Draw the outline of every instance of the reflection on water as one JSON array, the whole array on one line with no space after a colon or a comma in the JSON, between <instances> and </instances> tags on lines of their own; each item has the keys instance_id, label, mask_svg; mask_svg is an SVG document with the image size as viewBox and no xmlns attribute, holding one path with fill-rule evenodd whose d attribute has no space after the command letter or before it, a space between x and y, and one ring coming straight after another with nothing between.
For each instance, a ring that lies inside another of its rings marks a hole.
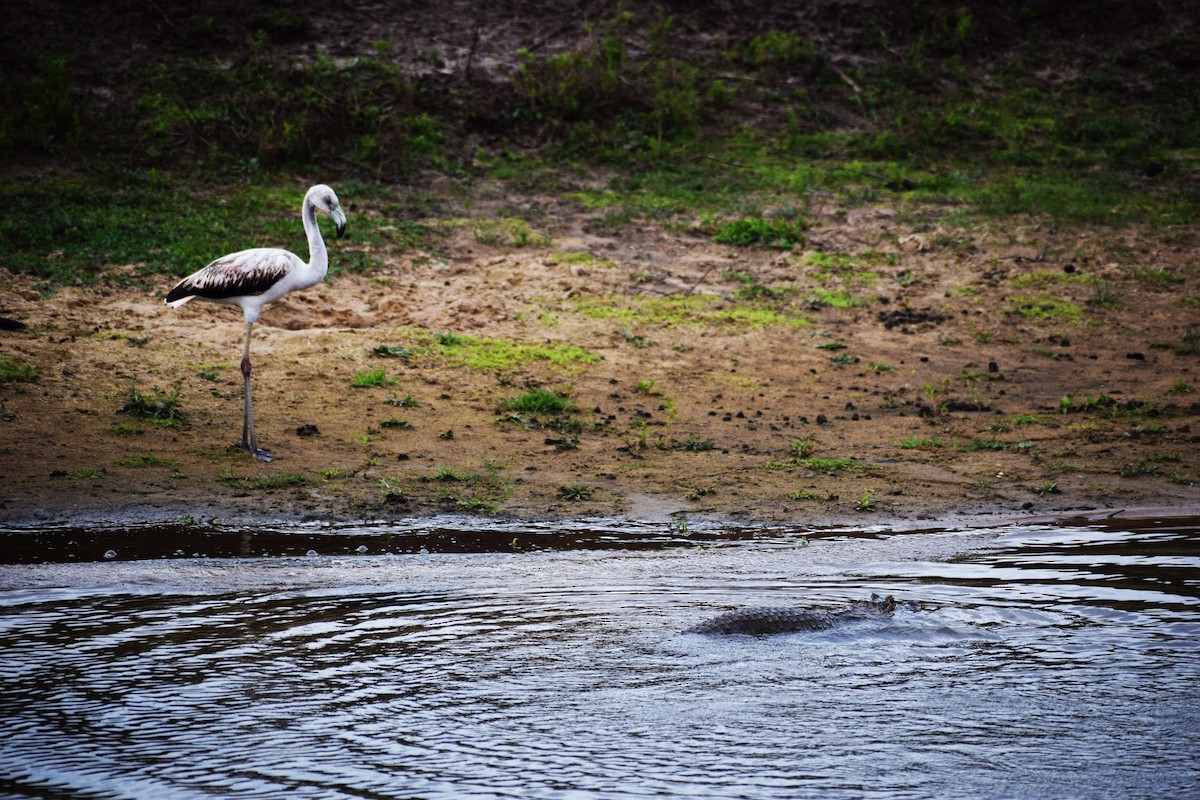
<instances>
[{"instance_id":1,"label":"reflection on water","mask_svg":"<svg viewBox=\"0 0 1200 800\"><path fill-rule=\"evenodd\" d=\"M1200 530L1190 521L893 534L801 536L785 529L693 532L693 536L629 523L492 528L452 521L440 526L385 529L34 531L0 532L10 564L0 566L0 797L526 798L745 797L1196 797L1200 778ZM831 610L873 591L916 604L887 619L861 621L836 630L760 638L684 636L679 631L715 613L746 606L798 604Z\"/></svg>"}]
</instances>

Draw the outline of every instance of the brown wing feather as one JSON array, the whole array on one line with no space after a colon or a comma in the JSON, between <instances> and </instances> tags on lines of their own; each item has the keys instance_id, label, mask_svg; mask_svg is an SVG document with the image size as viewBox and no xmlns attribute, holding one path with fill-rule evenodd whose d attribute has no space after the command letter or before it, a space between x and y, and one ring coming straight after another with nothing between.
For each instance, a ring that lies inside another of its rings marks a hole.
<instances>
[{"instance_id":1,"label":"brown wing feather","mask_svg":"<svg viewBox=\"0 0 1200 800\"><path fill-rule=\"evenodd\" d=\"M217 259L201 270L184 279L168 293L165 299L168 303L188 297L197 297L212 299L259 295L267 291L287 274L293 266L294 255L281 250L250 250Z\"/></svg>"}]
</instances>

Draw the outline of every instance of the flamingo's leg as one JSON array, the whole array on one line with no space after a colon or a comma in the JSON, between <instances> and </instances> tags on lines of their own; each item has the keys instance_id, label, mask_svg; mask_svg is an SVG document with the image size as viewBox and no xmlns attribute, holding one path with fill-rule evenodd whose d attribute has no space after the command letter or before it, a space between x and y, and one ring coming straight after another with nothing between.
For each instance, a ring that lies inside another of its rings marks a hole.
<instances>
[{"instance_id":1,"label":"flamingo's leg","mask_svg":"<svg viewBox=\"0 0 1200 800\"><path fill-rule=\"evenodd\" d=\"M258 459L267 462L277 459L267 450L258 448L256 439L253 416L253 406L251 392L251 372L250 347L252 323L247 323L246 342L241 366L244 382L244 415L242 441L239 448Z\"/></svg>"}]
</instances>

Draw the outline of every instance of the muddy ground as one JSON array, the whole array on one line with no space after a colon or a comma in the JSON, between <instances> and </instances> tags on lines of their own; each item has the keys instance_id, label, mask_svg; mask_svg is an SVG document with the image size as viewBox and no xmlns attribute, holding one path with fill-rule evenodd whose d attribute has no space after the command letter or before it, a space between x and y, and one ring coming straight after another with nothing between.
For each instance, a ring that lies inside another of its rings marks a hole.
<instances>
[{"instance_id":1,"label":"muddy ground","mask_svg":"<svg viewBox=\"0 0 1200 800\"><path fill-rule=\"evenodd\" d=\"M787 521L813 525L917 522L976 516L1100 514L1137 507L1200 508L1200 411L1196 355L1178 346L1198 314L1180 299L1200 295L1196 232L1139 228L1056 228L1021 219L946 231L900 199L855 209L825 205L805 245L789 250L726 247L699 233L636 225L610 230L575 203L536 197L520 199L534 230L551 238L544 247L488 245L464 226L441 240L435 252L406 251L373 276L340 276L269 307L254 330L254 383L259 441L283 458L266 465L230 448L240 437L240 310L197 301L172 312L161 300L170 285L67 288L44 300L27 279L0 270L0 315L25 322L25 330L0 332L0 353L37 368L37 381L0 383L5 421L0 423L0 519L10 522L91 518L192 519L255 517L312 520L385 519L450 511L534 518L600 516ZM498 371L459 365L427 348L430 332L582 346L599 360L559 367L539 361ZM582 426L575 436L510 418L500 404L533 386L568 392ZM728 321L719 312L737 307L748 274L807 326ZM177 386L187 422L169 428L119 411L134 385L143 393ZM712 296L705 321L652 320L645 309L651 299L690 294ZM1030 316L1028 297L1049 295L1078 304L1079 315ZM485 188L472 199L473 214L486 219L515 199ZM355 250L354 217L378 212L346 196L352 237L330 245L333 259ZM858 305L842 308L806 302L821 290L844 288ZM382 368L395 384L352 389L355 373ZM855 461L834 473L797 462L798 454ZM832 275L818 254L843 254L860 267ZM1098 278L1117 297L1113 308L1090 304ZM388 358L373 353L380 343L406 347L412 355ZM584 313L597 307L633 309L625 319ZM418 407L389 405L411 395Z\"/></svg>"}]
</instances>

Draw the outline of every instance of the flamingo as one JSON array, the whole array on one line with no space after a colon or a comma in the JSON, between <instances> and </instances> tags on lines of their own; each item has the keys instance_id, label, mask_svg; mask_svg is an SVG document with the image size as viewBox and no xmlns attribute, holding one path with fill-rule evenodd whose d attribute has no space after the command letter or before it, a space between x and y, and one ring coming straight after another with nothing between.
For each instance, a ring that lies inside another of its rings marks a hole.
<instances>
[{"instance_id":1,"label":"flamingo","mask_svg":"<svg viewBox=\"0 0 1200 800\"><path fill-rule=\"evenodd\" d=\"M242 308L246 325L245 347L241 367L244 389L244 411L242 439L240 448L257 459L270 462L276 458L270 451L258 447L255 433L250 379L251 373L250 348L252 327L264 307L293 291L309 288L321 282L328 271L328 253L316 220L316 209L324 210L335 220L337 239L343 237L347 221L334 191L326 185L317 184L307 191L302 206L302 218L310 249L310 260L306 263L293 253L278 248L257 248L245 250L218 258L202 269L183 279L166 295L165 303L174 309L194 299L237 305Z\"/></svg>"}]
</instances>

